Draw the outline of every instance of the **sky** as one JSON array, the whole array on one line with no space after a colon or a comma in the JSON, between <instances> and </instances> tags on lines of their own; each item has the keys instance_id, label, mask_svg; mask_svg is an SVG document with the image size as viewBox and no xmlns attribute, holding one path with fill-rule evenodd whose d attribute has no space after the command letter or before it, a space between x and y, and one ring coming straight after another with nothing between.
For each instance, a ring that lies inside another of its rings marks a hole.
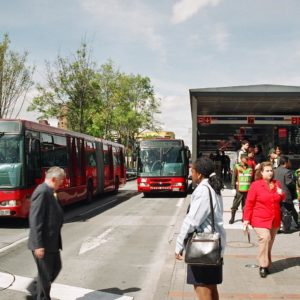
<instances>
[{"instance_id":1,"label":"sky","mask_svg":"<svg viewBox=\"0 0 300 300\"><path fill-rule=\"evenodd\" d=\"M191 117L189 89L199 88L260 84L300 85L300 0L294 0L72 0L0 0L0 39L4 33L8 33L11 41L10 49L21 53L29 51L28 63L36 65L34 79L36 83L45 83L45 61L54 62L57 56L69 57L76 52L83 40L87 41L93 52L93 57L99 66L111 59L120 71L130 74L139 74L150 78L161 104L161 113L155 117L161 123L162 129L175 132L177 138L182 138L191 147ZM24 109L19 117L34 120L39 116L33 112L29 113ZM25 109L35 94L34 86L27 97Z\"/></svg>"}]
</instances>

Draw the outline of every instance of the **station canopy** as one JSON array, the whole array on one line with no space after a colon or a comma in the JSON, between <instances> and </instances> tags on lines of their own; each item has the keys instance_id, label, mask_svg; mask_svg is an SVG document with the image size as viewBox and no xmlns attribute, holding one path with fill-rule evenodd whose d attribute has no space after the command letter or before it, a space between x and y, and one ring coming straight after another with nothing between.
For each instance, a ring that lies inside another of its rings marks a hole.
<instances>
[{"instance_id":1,"label":"station canopy","mask_svg":"<svg viewBox=\"0 0 300 300\"><path fill-rule=\"evenodd\" d=\"M251 85L247 86L242 86L222 87L210 88L190 89L190 93L191 109L193 101L196 105L197 109L197 115L247 115L299 115L300 111L300 86L268 85Z\"/></svg>"}]
</instances>

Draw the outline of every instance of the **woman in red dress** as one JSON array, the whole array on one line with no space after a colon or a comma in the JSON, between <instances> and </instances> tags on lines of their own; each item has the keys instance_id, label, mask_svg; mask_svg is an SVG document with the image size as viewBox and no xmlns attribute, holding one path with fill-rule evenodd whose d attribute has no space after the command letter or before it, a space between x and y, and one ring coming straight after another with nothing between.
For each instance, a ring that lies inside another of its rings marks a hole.
<instances>
[{"instance_id":1,"label":"woman in red dress","mask_svg":"<svg viewBox=\"0 0 300 300\"><path fill-rule=\"evenodd\" d=\"M259 247L258 261L260 266L259 271L260 276L264 278L269 274L269 268L271 265L271 252L274 240L281 223L281 216L280 203L285 197L285 195L280 187L280 183L273 179L274 172L273 171L273 167L271 162L262 162L258 168L256 176L257 180L252 183L249 189L243 214L244 226L244 230L248 230L248 225L251 225L254 229L258 237Z\"/></svg>"}]
</instances>

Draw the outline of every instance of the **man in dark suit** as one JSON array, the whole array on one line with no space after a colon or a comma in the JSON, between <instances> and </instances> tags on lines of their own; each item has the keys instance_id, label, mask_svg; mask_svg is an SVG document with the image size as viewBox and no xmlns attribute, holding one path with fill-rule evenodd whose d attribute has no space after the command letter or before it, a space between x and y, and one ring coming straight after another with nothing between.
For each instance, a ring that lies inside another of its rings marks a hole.
<instances>
[{"instance_id":1,"label":"man in dark suit","mask_svg":"<svg viewBox=\"0 0 300 300\"><path fill-rule=\"evenodd\" d=\"M61 230L63 223L63 211L56 198L55 193L62 183L65 177L65 173L64 170L58 167L51 167L46 173L45 181L36 188L31 197L31 204L29 218L29 224L30 230L28 244L28 248L32 251L34 259L36 263L38 271L37 287L34 292L31 290L33 298L39 300L51 300L50 295L51 283L55 280L61 269L60 249L62 249Z\"/></svg>"},{"instance_id":2,"label":"man in dark suit","mask_svg":"<svg viewBox=\"0 0 300 300\"><path fill-rule=\"evenodd\" d=\"M284 201L283 203L282 201L282 210L284 213L284 210L288 211L292 216L296 224L296 228L299 228L298 218L298 214L294 206L293 201L293 200L297 198L296 193L296 183L292 170L290 170L291 165L289 160L287 156L280 156L279 162L279 166L275 169L274 174L274 178L280 182L282 190L285 192L286 197ZM291 229L289 228L284 228L285 231Z\"/></svg>"}]
</instances>

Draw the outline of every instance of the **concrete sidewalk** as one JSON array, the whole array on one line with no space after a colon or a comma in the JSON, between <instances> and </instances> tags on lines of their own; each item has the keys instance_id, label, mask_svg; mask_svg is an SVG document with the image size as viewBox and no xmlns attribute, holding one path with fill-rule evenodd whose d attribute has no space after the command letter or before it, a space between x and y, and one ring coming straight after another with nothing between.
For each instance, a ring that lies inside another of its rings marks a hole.
<instances>
[{"instance_id":1,"label":"concrete sidewalk","mask_svg":"<svg viewBox=\"0 0 300 300\"><path fill-rule=\"evenodd\" d=\"M273 250L273 265L267 278L260 278L256 258L258 251L256 233L251 229L251 240L249 245L247 237L243 233L242 229L241 212L237 212L237 219L235 223L231 225L228 223L231 214L230 209L233 197L228 189L223 192L224 206L224 222L227 234L227 246L225 252L223 275L224 277L223 284L218 286L220 299L281 299L300 299L300 239L298 231L293 231L288 234L278 234L276 237ZM155 299L182 300L195 299L193 290L193 286L186 284L186 266L184 262L179 262L174 260L175 241L185 214L188 203L190 199L189 196L182 208L175 225L174 224L173 236L170 240L170 249L166 263L166 267L161 278L159 291Z\"/></svg>"}]
</instances>

